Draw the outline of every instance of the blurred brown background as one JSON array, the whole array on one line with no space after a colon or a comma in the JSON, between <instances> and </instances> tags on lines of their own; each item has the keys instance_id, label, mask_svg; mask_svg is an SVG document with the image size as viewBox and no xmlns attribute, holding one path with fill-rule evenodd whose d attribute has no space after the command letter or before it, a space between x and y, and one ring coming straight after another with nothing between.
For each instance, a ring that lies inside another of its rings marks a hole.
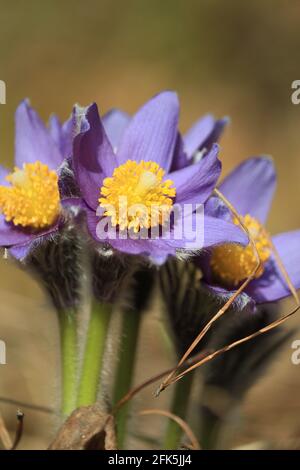
<instances>
[{"instance_id":1,"label":"blurred brown background","mask_svg":"<svg viewBox=\"0 0 300 470\"><path fill-rule=\"evenodd\" d=\"M217 116L230 115L232 122L222 141L222 156L225 173L245 157L261 154L273 154L278 171L279 183L268 228L273 232L295 229L300 226L299 195L300 155L300 106L293 105L290 98L292 81L300 78L299 60L300 40L300 5L299 1L255 0L251 2L206 0L88 0L81 2L52 0L41 2L34 0L9 2L0 0L0 78L7 84L7 105L0 105L0 141L1 163L11 165L13 161L14 131L14 112L20 100L28 96L44 119L53 111L64 119L68 116L74 103L87 104L95 100L103 112L112 107L119 107L131 112L161 89L176 89L181 99L181 126L184 131L202 114L210 111ZM8 365L0 367L0 395L52 407L56 389L54 374L58 367L56 322L54 315L36 284L7 261L1 260L0 338L6 340ZM300 367L290 365L290 352L288 344L274 367L250 394L244 408L244 419L236 443L245 443L252 440L300 438L299 411ZM157 315L148 314L140 356L144 364L151 351L152 361L137 374L137 380L156 371L170 361L155 333L158 323ZM22 446L38 448L45 446L55 426L46 414L29 412L26 418L27 433ZM15 406L0 403L0 409L13 428ZM149 389L140 400L153 406L163 406L168 397L154 403ZM147 417L142 421L147 427Z\"/></svg>"}]
</instances>

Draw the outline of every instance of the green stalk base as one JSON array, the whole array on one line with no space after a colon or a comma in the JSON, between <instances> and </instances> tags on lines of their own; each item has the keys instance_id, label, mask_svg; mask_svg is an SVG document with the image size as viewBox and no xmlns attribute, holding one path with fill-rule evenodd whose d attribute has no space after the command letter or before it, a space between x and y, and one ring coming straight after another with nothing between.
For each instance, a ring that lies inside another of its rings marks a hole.
<instances>
[{"instance_id":1,"label":"green stalk base","mask_svg":"<svg viewBox=\"0 0 300 470\"><path fill-rule=\"evenodd\" d=\"M94 301L92 305L90 319L86 339L86 343L78 392L77 407L86 406L96 403L100 385L100 381L103 359L105 348L106 340L112 308L110 304L105 304Z\"/></svg>"},{"instance_id":2,"label":"green stalk base","mask_svg":"<svg viewBox=\"0 0 300 470\"><path fill-rule=\"evenodd\" d=\"M72 309L61 311L58 314L60 330L61 350L61 365L62 387L62 399L61 408L63 416L68 416L76 407L77 372L77 329L76 312Z\"/></svg>"},{"instance_id":3,"label":"green stalk base","mask_svg":"<svg viewBox=\"0 0 300 470\"><path fill-rule=\"evenodd\" d=\"M141 316L139 312L133 311L124 311L122 314L122 322L120 348L119 350L120 356L116 371L113 398L113 403L115 404L128 392L132 385L135 363L135 359L138 341L138 336L140 328ZM119 409L116 416L117 434L118 448L121 449L124 447L126 435L127 421L130 403L127 403Z\"/></svg>"},{"instance_id":4,"label":"green stalk base","mask_svg":"<svg viewBox=\"0 0 300 470\"><path fill-rule=\"evenodd\" d=\"M172 399L171 412L184 420L186 416L189 403L189 398L192 387L193 379L193 373L189 373L182 379L177 382L174 386L174 394ZM179 447L183 431L175 421L169 419L164 439L162 449L167 450L177 450Z\"/></svg>"}]
</instances>

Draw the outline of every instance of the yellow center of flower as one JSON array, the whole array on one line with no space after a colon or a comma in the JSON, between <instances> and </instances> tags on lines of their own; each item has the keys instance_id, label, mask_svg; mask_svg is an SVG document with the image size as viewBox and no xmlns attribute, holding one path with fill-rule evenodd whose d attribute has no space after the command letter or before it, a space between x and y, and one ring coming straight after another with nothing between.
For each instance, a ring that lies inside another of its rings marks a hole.
<instances>
[{"instance_id":1,"label":"yellow center of flower","mask_svg":"<svg viewBox=\"0 0 300 470\"><path fill-rule=\"evenodd\" d=\"M212 253L211 262L211 267L214 278L218 281L227 286L236 286L249 277L257 265L256 257L252 246L249 244L245 247L235 244L224 244L214 248ZM247 214L246 216L242 217L243 222L252 236L256 246L259 257L262 263L261 267L256 274L256 278L260 277L264 271L264 265L271 255L272 248L268 234L262 225L254 218ZM239 225L238 220L233 220L235 224Z\"/></svg>"},{"instance_id":2,"label":"yellow center of flower","mask_svg":"<svg viewBox=\"0 0 300 470\"><path fill-rule=\"evenodd\" d=\"M23 227L30 227L36 229L40 229L48 227L55 221L58 216L60 208L60 199L58 185L58 177L55 171L49 169L48 166L38 161L34 163L25 163L22 169L15 167L14 171L6 177L6 180L11 183L11 186L0 186L0 209L8 222L12 221L14 225L19 225Z\"/></svg>"},{"instance_id":3,"label":"yellow center of flower","mask_svg":"<svg viewBox=\"0 0 300 470\"><path fill-rule=\"evenodd\" d=\"M110 216L112 225L117 226L122 230L127 229L133 229L136 233L142 228L150 228L163 224L171 212L176 191L171 180L163 180L165 172L158 164L152 161L145 161L137 162L129 159L126 163L121 165L115 169L112 177L105 178L101 189L100 206L105 209L104 216Z\"/></svg>"}]
</instances>

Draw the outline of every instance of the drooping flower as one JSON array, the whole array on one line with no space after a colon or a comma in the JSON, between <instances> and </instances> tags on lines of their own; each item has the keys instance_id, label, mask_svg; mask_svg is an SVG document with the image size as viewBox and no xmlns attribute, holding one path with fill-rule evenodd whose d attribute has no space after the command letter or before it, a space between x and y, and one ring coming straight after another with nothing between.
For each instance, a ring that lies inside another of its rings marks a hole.
<instances>
[{"instance_id":1,"label":"drooping flower","mask_svg":"<svg viewBox=\"0 0 300 470\"><path fill-rule=\"evenodd\" d=\"M178 239L172 237L172 230L169 240L159 235L154 238L138 236L140 229L149 230L155 227L162 228L166 217L171 214L174 204L203 204L212 193L221 172L221 164L218 158L219 147L214 143L204 158L192 165L172 171L178 140L178 127L179 105L176 94L171 92L163 92L150 100L129 120L120 112L108 115L104 120L109 138L106 133L95 104L78 113L81 131L74 140L73 166L87 214L87 223L90 234L97 242L101 241L97 233L97 225L103 216L110 218L111 225L116 228L118 236L114 238L108 236L106 240L113 249L131 254L147 255L157 261L186 248L190 233ZM206 216L204 226L204 246L208 247L225 241L230 242L245 243L245 237L237 227L230 222ZM130 212L123 207L139 207L140 203L148 208L156 207L155 217L149 216L149 212ZM121 234L125 230L130 230L137 236L124 239ZM116 208L117 200L124 198L127 205ZM108 122L113 119L114 123L110 126Z\"/></svg>"},{"instance_id":2,"label":"drooping flower","mask_svg":"<svg viewBox=\"0 0 300 470\"><path fill-rule=\"evenodd\" d=\"M47 237L56 232L64 220L64 208L66 201L64 189L60 187L60 174L64 159L71 155L72 129L72 119L68 120L65 124L61 125L56 117L51 117L49 130L47 129L36 113L29 105L28 101L23 101L19 106L16 113L15 167L11 173L1 165L0 173L0 246L17 249L13 253L22 255L27 251L33 241L40 241L43 237Z\"/></svg>"},{"instance_id":3,"label":"drooping flower","mask_svg":"<svg viewBox=\"0 0 300 470\"><path fill-rule=\"evenodd\" d=\"M300 230L283 233L271 238L264 226L269 211L276 185L276 175L272 160L267 157L255 157L247 160L235 169L220 185L220 190L233 205L238 212L253 238L262 264L261 268L245 290L248 297L258 303L272 302L281 299L290 295L290 291L275 259L273 245L278 253L286 269L295 288L300 288ZM208 253L199 256L197 262L203 271L205 284L220 296L228 296L247 278L256 266L256 257L250 244L247 246L223 244L214 248ZM207 211L226 220L230 220L232 216L228 210L218 198L212 198L207 204Z\"/></svg>"}]
</instances>

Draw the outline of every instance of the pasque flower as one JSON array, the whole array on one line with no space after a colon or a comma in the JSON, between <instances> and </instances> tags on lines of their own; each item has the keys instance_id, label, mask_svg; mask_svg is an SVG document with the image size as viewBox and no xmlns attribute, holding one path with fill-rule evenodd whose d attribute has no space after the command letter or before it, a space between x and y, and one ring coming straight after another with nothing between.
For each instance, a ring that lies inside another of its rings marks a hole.
<instances>
[{"instance_id":1,"label":"pasque flower","mask_svg":"<svg viewBox=\"0 0 300 470\"><path fill-rule=\"evenodd\" d=\"M254 239L262 265L255 278L250 282L244 292L257 303L272 302L290 295L290 291L284 279L274 255L274 246L286 269L295 288L300 288L300 230L288 232L271 237L264 226L270 207L276 184L276 175L272 160L267 157L259 157L246 160L231 173L220 185L220 190L233 205L239 214ZM251 273L256 265L256 259L251 245L245 246L231 244L223 244L214 248L208 253L201 255L197 260L204 274L204 282L219 295L231 295L233 290L239 286ZM231 219L231 214L218 198L212 198L207 205L207 212L227 220ZM237 225L239 221L234 221Z\"/></svg>"},{"instance_id":2,"label":"pasque flower","mask_svg":"<svg viewBox=\"0 0 300 470\"><path fill-rule=\"evenodd\" d=\"M101 217L105 216L110 218L111 223L119 233L126 229L136 234L142 229L150 229L157 225L161 227L164 223L165 219L172 211L174 204L203 204L212 193L221 172L221 164L218 158L219 145L213 144L204 159L180 169L173 170L174 162L179 158L177 153L182 151L181 139L178 133L179 102L174 92L163 92L151 99L130 119L120 112L107 115L103 124L99 116L97 106L93 104L84 110L77 112L80 130L74 141L73 166L87 214L87 223L90 234L97 242L101 241L97 235L97 225ZM168 255L174 255L178 249L186 249L187 239L183 235L181 239L172 238L168 239L159 236L154 239L137 237L123 239L119 236L105 240L116 250L132 254L149 255L152 259L161 260ZM233 223L207 215L204 226L204 246L208 247L226 241L245 242L245 238ZM155 221L146 214L135 213L131 215L126 211L118 210L112 211L111 207L115 208L119 198L126 198L129 207L141 204L147 207L155 206L157 209ZM189 155L199 147L192 147L190 139ZM102 211L99 216L99 206Z\"/></svg>"},{"instance_id":3,"label":"pasque flower","mask_svg":"<svg viewBox=\"0 0 300 470\"><path fill-rule=\"evenodd\" d=\"M54 305L58 311L77 306L80 298L80 253L81 241L74 222L73 212L70 208L77 200L70 197L74 192L75 184L68 161L72 152L73 130L73 121L72 117L62 125L56 116L51 116L48 129L25 99L16 110L15 167L11 173L1 166L0 173L0 246L8 248L10 254L32 273L44 286Z\"/></svg>"},{"instance_id":4,"label":"pasque flower","mask_svg":"<svg viewBox=\"0 0 300 470\"><path fill-rule=\"evenodd\" d=\"M33 241L40 241L57 232L64 219L64 210L67 200L67 188L61 184L60 177L63 167L64 158L69 157L71 153L72 143L72 118L62 125L55 116L51 117L48 130L36 113L25 99L19 106L16 112L15 167L11 173L1 165L0 170L0 246L12 248L12 253L17 257L23 257L29 249Z\"/></svg>"},{"instance_id":5,"label":"pasque flower","mask_svg":"<svg viewBox=\"0 0 300 470\"><path fill-rule=\"evenodd\" d=\"M69 413L75 408L77 385L77 310L81 300L81 240L75 221L71 197L75 188L74 180L68 160L72 154L73 131L73 117L62 125L55 116L51 117L48 130L30 105L24 100L19 106L16 112L15 167L11 173L1 166L0 171L0 246L8 248L11 255L18 260L20 266L34 275L43 286L53 303L58 316L61 341L62 401L62 410L65 415Z\"/></svg>"}]
</instances>

